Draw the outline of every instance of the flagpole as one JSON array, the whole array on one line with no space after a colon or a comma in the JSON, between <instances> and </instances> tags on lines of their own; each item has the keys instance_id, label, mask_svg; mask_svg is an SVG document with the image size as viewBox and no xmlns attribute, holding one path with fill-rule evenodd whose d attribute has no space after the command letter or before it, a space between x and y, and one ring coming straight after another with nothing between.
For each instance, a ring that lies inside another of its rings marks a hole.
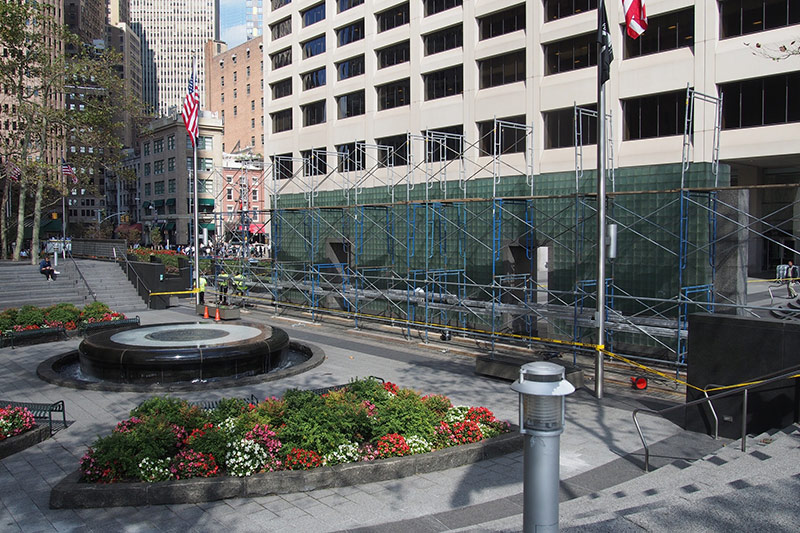
<instances>
[{"instance_id":1,"label":"flagpole","mask_svg":"<svg viewBox=\"0 0 800 533\"><path fill-rule=\"evenodd\" d=\"M601 74L603 67L603 42L602 35L605 9L604 0L599 0L597 9L598 33L597 60L597 207L597 252L596 307L595 320L597 331L597 346L595 364L595 394L598 399L603 398L604 380L604 353L606 289L605 285L606 239L606 198L605 175L606 133L605 122L605 81Z\"/></svg>"},{"instance_id":2,"label":"flagpole","mask_svg":"<svg viewBox=\"0 0 800 533\"><path fill-rule=\"evenodd\" d=\"M198 197L197 156L197 138L199 135L199 104L198 102L197 117L197 128L198 134L195 138L193 144L193 194L194 198L193 205L193 231L194 237L193 241L194 257L194 287L199 291L195 293L196 306L200 304L199 261L199 219L198 208L199 204ZM196 57L192 58L192 68L193 76L196 76ZM195 79L195 84L199 81Z\"/></svg>"}]
</instances>

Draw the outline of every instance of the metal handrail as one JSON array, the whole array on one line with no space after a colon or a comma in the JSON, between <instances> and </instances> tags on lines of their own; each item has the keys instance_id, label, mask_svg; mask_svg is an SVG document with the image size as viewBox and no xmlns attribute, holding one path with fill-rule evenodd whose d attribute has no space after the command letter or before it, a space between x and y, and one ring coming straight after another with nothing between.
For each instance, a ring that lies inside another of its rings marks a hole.
<instances>
[{"instance_id":1,"label":"metal handrail","mask_svg":"<svg viewBox=\"0 0 800 533\"><path fill-rule=\"evenodd\" d=\"M70 250L66 250L66 254L72 261L80 278L83 282L87 290L95 303L97 300L96 293L91 288L88 282L82 273L77 263L72 255Z\"/></svg>"},{"instance_id":2,"label":"metal handrail","mask_svg":"<svg viewBox=\"0 0 800 533\"><path fill-rule=\"evenodd\" d=\"M731 389L709 397L704 389L705 397L682 404L656 411L650 409L638 408L633 411L632 416L635 426L645 451L644 471L649 473L649 447L637 418L639 413L655 416L662 416L669 412L705 403L709 405L715 420L715 440L718 435L718 420L711 401L741 393L743 394L742 428L741 429L742 451L746 451L746 421L748 390L792 377L799 377L800 365L796 365L791 371L784 371L779 375L771 377L757 378L753 380L758 382Z\"/></svg>"}]
</instances>

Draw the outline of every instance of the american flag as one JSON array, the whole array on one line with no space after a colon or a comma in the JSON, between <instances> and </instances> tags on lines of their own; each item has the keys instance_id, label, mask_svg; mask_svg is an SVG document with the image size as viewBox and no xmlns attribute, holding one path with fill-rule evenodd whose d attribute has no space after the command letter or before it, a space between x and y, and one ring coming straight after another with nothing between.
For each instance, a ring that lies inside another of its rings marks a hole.
<instances>
[{"instance_id":1,"label":"american flag","mask_svg":"<svg viewBox=\"0 0 800 533\"><path fill-rule=\"evenodd\" d=\"M645 0L622 0L628 35L634 39L638 38L646 29L648 25L645 4Z\"/></svg>"},{"instance_id":2,"label":"american flag","mask_svg":"<svg viewBox=\"0 0 800 533\"><path fill-rule=\"evenodd\" d=\"M12 162L8 162L6 170L7 176L13 181L19 181L22 172L20 168Z\"/></svg>"},{"instance_id":3,"label":"american flag","mask_svg":"<svg viewBox=\"0 0 800 533\"><path fill-rule=\"evenodd\" d=\"M182 111L183 118L186 129L191 138L192 145L194 148L198 134L198 117L200 100L196 82L196 67L193 60L192 72L189 79L187 91Z\"/></svg>"},{"instance_id":4,"label":"american flag","mask_svg":"<svg viewBox=\"0 0 800 533\"><path fill-rule=\"evenodd\" d=\"M73 185L78 183L78 179L74 170L62 157L62 163L61 168L63 173L65 177L71 177Z\"/></svg>"}]
</instances>

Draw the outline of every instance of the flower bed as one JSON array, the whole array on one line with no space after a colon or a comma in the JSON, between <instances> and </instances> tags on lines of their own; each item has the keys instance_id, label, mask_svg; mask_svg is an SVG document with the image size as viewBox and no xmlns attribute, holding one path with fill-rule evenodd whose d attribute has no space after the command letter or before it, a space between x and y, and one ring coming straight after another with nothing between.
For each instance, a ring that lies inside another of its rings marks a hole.
<instances>
[{"instance_id":1,"label":"flower bed","mask_svg":"<svg viewBox=\"0 0 800 533\"><path fill-rule=\"evenodd\" d=\"M363 462L424 453L476 442L509 432L509 424L496 419L488 409L453 405L445 396L423 396L390 383L384 385L373 379L352 381L346 388L319 396L309 391L289 390L282 399L270 398L256 405L233 399L223 400L215 410L207 412L175 398L163 397L151 398L132 411L130 419L120 422L110 435L98 439L81 459L80 481L84 483L111 483L123 481L155 482L226 475L244 477L259 473L286 470L309 470L324 466Z\"/></svg>"},{"instance_id":2,"label":"flower bed","mask_svg":"<svg viewBox=\"0 0 800 533\"><path fill-rule=\"evenodd\" d=\"M50 434L48 427L37 425L33 416L27 408L6 406L0 406L0 460L36 444L48 438Z\"/></svg>"},{"instance_id":3,"label":"flower bed","mask_svg":"<svg viewBox=\"0 0 800 533\"><path fill-rule=\"evenodd\" d=\"M82 310L69 303L61 303L45 308L40 308L28 305L22 307L18 309L14 308L5 309L0 315L0 329L3 333L27 331L51 328L64 328L69 331L79 329L83 324L125 319L125 314L114 312L105 304L101 302L94 302L85 306Z\"/></svg>"}]
</instances>

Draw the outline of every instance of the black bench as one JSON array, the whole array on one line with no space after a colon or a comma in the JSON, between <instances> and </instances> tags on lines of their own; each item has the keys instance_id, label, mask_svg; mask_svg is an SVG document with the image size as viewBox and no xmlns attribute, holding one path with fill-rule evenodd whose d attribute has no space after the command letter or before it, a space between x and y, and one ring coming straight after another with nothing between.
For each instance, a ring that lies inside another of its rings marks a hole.
<instances>
[{"instance_id":1,"label":"black bench","mask_svg":"<svg viewBox=\"0 0 800 533\"><path fill-rule=\"evenodd\" d=\"M80 333L84 336L96 332L108 329L140 327L140 316L135 316L137 317L117 320L94 322L83 324L80 328Z\"/></svg>"},{"instance_id":2,"label":"black bench","mask_svg":"<svg viewBox=\"0 0 800 533\"><path fill-rule=\"evenodd\" d=\"M21 341L30 340L35 340L47 338L56 337L56 340L63 338L63 339L67 339L66 329L63 327L52 327L48 328L44 328L28 330L7 332L2 336L3 346L11 345L12 349Z\"/></svg>"},{"instance_id":3,"label":"black bench","mask_svg":"<svg viewBox=\"0 0 800 533\"><path fill-rule=\"evenodd\" d=\"M48 419L50 428L51 436L53 433L53 412L61 412L64 428L67 427L65 412L65 406L63 400L53 403L20 402L0 400L0 406L7 407L19 407L28 409L35 418L40 419Z\"/></svg>"},{"instance_id":4,"label":"black bench","mask_svg":"<svg viewBox=\"0 0 800 533\"><path fill-rule=\"evenodd\" d=\"M206 401L199 401L189 402L190 405L199 407L201 410L211 411L217 408L221 400L208 400ZM249 404L257 405L259 402L258 398L255 395L251 394L250 397L240 398L245 402Z\"/></svg>"}]
</instances>

